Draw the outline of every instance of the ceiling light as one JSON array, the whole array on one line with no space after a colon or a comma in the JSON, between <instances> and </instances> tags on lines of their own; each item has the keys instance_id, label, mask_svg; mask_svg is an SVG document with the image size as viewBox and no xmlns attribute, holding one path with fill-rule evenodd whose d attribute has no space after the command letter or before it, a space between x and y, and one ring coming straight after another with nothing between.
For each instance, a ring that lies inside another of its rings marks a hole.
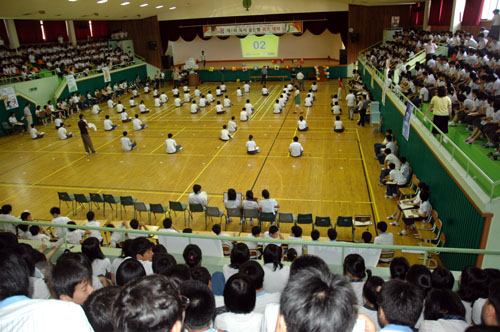
<instances>
[{"instance_id":1,"label":"ceiling light","mask_svg":"<svg viewBox=\"0 0 500 332\"><path fill-rule=\"evenodd\" d=\"M67 0L70 2L76 2L78 0Z\"/></svg>"},{"instance_id":2,"label":"ceiling light","mask_svg":"<svg viewBox=\"0 0 500 332\"><path fill-rule=\"evenodd\" d=\"M155 7L155 8L159 9L165 7L163 5L159 5Z\"/></svg>"},{"instance_id":3,"label":"ceiling light","mask_svg":"<svg viewBox=\"0 0 500 332\"><path fill-rule=\"evenodd\" d=\"M126 2L123 2L119 5L126 6L124 5L128 5L131 3L128 1L124 1Z\"/></svg>"},{"instance_id":4,"label":"ceiling light","mask_svg":"<svg viewBox=\"0 0 500 332\"><path fill-rule=\"evenodd\" d=\"M97 3L100 4L108 2L108 0L98 0Z\"/></svg>"},{"instance_id":5,"label":"ceiling light","mask_svg":"<svg viewBox=\"0 0 500 332\"><path fill-rule=\"evenodd\" d=\"M176 6L172 6L168 9L172 10L176 9Z\"/></svg>"},{"instance_id":6,"label":"ceiling light","mask_svg":"<svg viewBox=\"0 0 500 332\"><path fill-rule=\"evenodd\" d=\"M144 3L140 5L140 7L144 7L148 6L148 3Z\"/></svg>"}]
</instances>

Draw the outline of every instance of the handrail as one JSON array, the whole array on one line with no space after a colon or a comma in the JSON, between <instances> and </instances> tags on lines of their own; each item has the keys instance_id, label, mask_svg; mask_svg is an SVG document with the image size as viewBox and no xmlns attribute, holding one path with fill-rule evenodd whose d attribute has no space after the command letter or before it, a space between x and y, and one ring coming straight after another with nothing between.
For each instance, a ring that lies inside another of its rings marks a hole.
<instances>
[{"instance_id":1,"label":"handrail","mask_svg":"<svg viewBox=\"0 0 500 332\"><path fill-rule=\"evenodd\" d=\"M492 201L495 195L495 190L498 185L500 185L500 181L494 181L471 159L450 139L444 139L445 135L432 121L427 121L428 127L423 123L422 123L418 117L412 117L412 121L419 123L425 128L431 131L434 129L440 134L439 140L432 136L439 144L439 146L444 146L443 142L450 145L452 147L451 156L451 161L455 160L464 168L461 162L456 159L455 152L456 152L466 161L465 170L466 175L470 177L470 167L473 167L488 184L490 190L489 194L480 184L479 186ZM402 93L396 88L394 83L391 81L386 92L387 94L392 93L402 102L406 104L409 103L413 105L413 113L421 116L425 119L423 111L415 105ZM372 75L375 74L382 81L382 85L378 84L382 87L388 83L385 82L384 75L372 64L366 60L364 56L360 54L358 59ZM402 114L405 111L398 107L398 109Z\"/></svg>"},{"instance_id":2,"label":"handrail","mask_svg":"<svg viewBox=\"0 0 500 332\"><path fill-rule=\"evenodd\" d=\"M320 246L347 248L363 248L393 250L407 250L421 253L434 252L440 252L466 254L487 255L500 255L500 250L493 250L460 248L435 247L419 246L395 245L387 245L345 242L335 242L300 240L289 240L287 239L281 240L265 238L246 238L224 235L223 240L243 242L253 242L273 244L290 244ZM56 224L49 222L24 221L0 220L0 224L2 224L5 231L5 224L28 225L33 225L58 228L70 228L86 230L91 230L107 232L116 232L142 234L146 236L155 235L165 236L218 240L222 240L221 236L187 233L162 232L158 231L148 231L120 228L115 228L88 226L61 224ZM424 255L423 263L425 266L428 255ZM64 237L64 244L66 245L66 237Z\"/></svg>"}]
</instances>

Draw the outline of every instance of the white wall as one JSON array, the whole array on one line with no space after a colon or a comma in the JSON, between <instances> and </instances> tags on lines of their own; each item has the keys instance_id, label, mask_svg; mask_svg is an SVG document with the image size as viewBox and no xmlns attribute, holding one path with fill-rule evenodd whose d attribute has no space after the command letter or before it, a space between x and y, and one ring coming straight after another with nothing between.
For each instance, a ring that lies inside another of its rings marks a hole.
<instances>
[{"instance_id":1,"label":"white wall","mask_svg":"<svg viewBox=\"0 0 500 332\"><path fill-rule=\"evenodd\" d=\"M291 34L287 34L280 37L278 55L279 58L326 58L329 56L333 59L338 59L339 55L339 50L344 48L340 34L333 34L326 30L320 35L315 35L307 31L300 36L295 36ZM199 60L201 53L201 49L205 51L206 61L217 61L240 60L251 59L242 57L241 47L239 38L234 35L225 40L214 37L205 41L197 36L192 42L187 42L180 38L178 41L171 42L175 65L185 63L186 59L193 57Z\"/></svg>"}]
</instances>

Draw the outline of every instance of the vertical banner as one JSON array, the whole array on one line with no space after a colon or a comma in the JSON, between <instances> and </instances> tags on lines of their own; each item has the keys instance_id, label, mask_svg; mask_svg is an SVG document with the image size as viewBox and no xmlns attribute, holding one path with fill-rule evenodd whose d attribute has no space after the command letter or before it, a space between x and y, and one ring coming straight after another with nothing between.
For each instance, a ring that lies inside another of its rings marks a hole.
<instances>
[{"instance_id":1,"label":"vertical banner","mask_svg":"<svg viewBox=\"0 0 500 332\"><path fill-rule=\"evenodd\" d=\"M407 103L407 107L406 109L403 123L402 134L407 141L409 140L410 130L410 122L413 111L414 105L409 102Z\"/></svg>"},{"instance_id":2,"label":"vertical banner","mask_svg":"<svg viewBox=\"0 0 500 332\"><path fill-rule=\"evenodd\" d=\"M19 105L16 94L13 87L3 87L5 88L0 88L0 93L1 97L4 102L7 111L8 110L14 109L19 107Z\"/></svg>"},{"instance_id":3,"label":"vertical banner","mask_svg":"<svg viewBox=\"0 0 500 332\"><path fill-rule=\"evenodd\" d=\"M65 78L67 82L68 88L68 90L70 93L75 92L78 90L76 82L74 75L66 75Z\"/></svg>"},{"instance_id":4,"label":"vertical banner","mask_svg":"<svg viewBox=\"0 0 500 332\"><path fill-rule=\"evenodd\" d=\"M108 67L103 67L102 70L105 84L106 83L107 83L111 81L111 76L110 71Z\"/></svg>"}]
</instances>

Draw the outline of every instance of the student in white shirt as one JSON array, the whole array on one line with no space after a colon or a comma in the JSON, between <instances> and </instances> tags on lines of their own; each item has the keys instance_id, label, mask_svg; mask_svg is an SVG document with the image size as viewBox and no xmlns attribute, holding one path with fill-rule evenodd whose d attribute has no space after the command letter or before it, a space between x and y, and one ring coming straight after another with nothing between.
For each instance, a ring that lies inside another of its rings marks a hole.
<instances>
[{"instance_id":1,"label":"student in white shirt","mask_svg":"<svg viewBox=\"0 0 500 332\"><path fill-rule=\"evenodd\" d=\"M252 154L256 154L260 152L260 148L256 145L255 141L253 141L253 135L249 135L249 139L246 143L247 154L254 155Z\"/></svg>"},{"instance_id":2,"label":"student in white shirt","mask_svg":"<svg viewBox=\"0 0 500 332\"><path fill-rule=\"evenodd\" d=\"M243 88L245 93L249 93L250 91L250 86L247 81L246 83L245 81L245 85L244 83Z\"/></svg>"},{"instance_id":3,"label":"student in white shirt","mask_svg":"<svg viewBox=\"0 0 500 332\"><path fill-rule=\"evenodd\" d=\"M299 120L297 123L298 127L298 131L305 131L309 130L309 129L305 120L303 116L301 116L300 115Z\"/></svg>"},{"instance_id":4,"label":"student in white shirt","mask_svg":"<svg viewBox=\"0 0 500 332\"><path fill-rule=\"evenodd\" d=\"M332 108L332 114L335 115L340 115L342 111L338 103L339 102L335 102L335 103Z\"/></svg>"},{"instance_id":5,"label":"student in white shirt","mask_svg":"<svg viewBox=\"0 0 500 332\"><path fill-rule=\"evenodd\" d=\"M289 277L290 270L289 266L284 266L281 262L282 252L282 248L274 244L269 244L264 248L263 261L264 279L263 286L264 290L269 293L282 293L288 281Z\"/></svg>"},{"instance_id":6,"label":"student in white shirt","mask_svg":"<svg viewBox=\"0 0 500 332\"><path fill-rule=\"evenodd\" d=\"M171 137L173 137L172 133L170 133L168 134L168 138L166 141L166 153L168 154L172 154L177 152L182 149L182 147L181 145L177 145L176 141Z\"/></svg>"},{"instance_id":7,"label":"student in white shirt","mask_svg":"<svg viewBox=\"0 0 500 332\"><path fill-rule=\"evenodd\" d=\"M125 123L133 121L131 120L133 119L129 117L126 111L124 111L121 113L121 117L122 123Z\"/></svg>"},{"instance_id":8,"label":"student in white shirt","mask_svg":"<svg viewBox=\"0 0 500 332\"><path fill-rule=\"evenodd\" d=\"M263 314L267 305L271 303L279 303L280 296L281 294L276 292L274 293L270 293L264 290L263 285L264 280L265 276L265 272L261 264L255 261L251 260L242 265L240 268L240 272L248 276L251 280L256 290L256 297L255 306L253 312L259 313Z\"/></svg>"},{"instance_id":9,"label":"student in white shirt","mask_svg":"<svg viewBox=\"0 0 500 332\"><path fill-rule=\"evenodd\" d=\"M406 184L406 179L403 175L400 169L396 169L396 165L394 163L390 163L389 166L390 171L386 178L381 182L385 182L387 186L387 188L385 197L388 198L392 198L397 196L397 193L398 189Z\"/></svg>"},{"instance_id":10,"label":"student in white shirt","mask_svg":"<svg viewBox=\"0 0 500 332\"><path fill-rule=\"evenodd\" d=\"M241 112L240 113L240 121L243 122L247 121L249 120L249 116L246 110L246 108L243 108Z\"/></svg>"},{"instance_id":11,"label":"student in white shirt","mask_svg":"<svg viewBox=\"0 0 500 332\"><path fill-rule=\"evenodd\" d=\"M250 115L254 112L254 108L252 104L251 105L250 100L247 99L246 101L245 108L248 115Z\"/></svg>"},{"instance_id":12,"label":"student in white shirt","mask_svg":"<svg viewBox=\"0 0 500 332\"><path fill-rule=\"evenodd\" d=\"M117 125L114 125L110 119L110 116L108 115L105 116L104 125L104 130L107 131L111 131L117 128Z\"/></svg>"},{"instance_id":13,"label":"student in white shirt","mask_svg":"<svg viewBox=\"0 0 500 332\"><path fill-rule=\"evenodd\" d=\"M54 120L54 124L56 129L59 129L62 125L63 127L63 121L60 117L59 112L57 115L56 113L56 118Z\"/></svg>"},{"instance_id":14,"label":"student in white shirt","mask_svg":"<svg viewBox=\"0 0 500 332\"><path fill-rule=\"evenodd\" d=\"M191 97L189 93L185 93L184 96L184 102L187 103L191 102Z\"/></svg>"},{"instance_id":15,"label":"student in white shirt","mask_svg":"<svg viewBox=\"0 0 500 332\"><path fill-rule=\"evenodd\" d=\"M411 226L411 228L415 228L414 223L416 221L424 220L428 218L432 211L432 207L429 201L429 192L421 192L419 195L421 202L419 208L410 210L410 213L407 214L407 217L403 217L403 221L405 224L405 229L397 234L403 236L408 234L408 230Z\"/></svg>"},{"instance_id":16,"label":"student in white shirt","mask_svg":"<svg viewBox=\"0 0 500 332\"><path fill-rule=\"evenodd\" d=\"M220 88L222 92L226 92L227 90L227 88L224 82L221 82Z\"/></svg>"},{"instance_id":17,"label":"student in white shirt","mask_svg":"<svg viewBox=\"0 0 500 332\"><path fill-rule=\"evenodd\" d=\"M218 115L221 114L225 114L226 112L223 108L223 106L222 106L220 101L221 100L217 101L217 103L215 107L216 111L217 116Z\"/></svg>"},{"instance_id":18,"label":"student in white shirt","mask_svg":"<svg viewBox=\"0 0 500 332\"><path fill-rule=\"evenodd\" d=\"M263 200L262 198L259 202L259 209L261 212L268 213L272 213L276 215L280 206L279 205L277 201L271 198L270 199L270 194L268 190L264 189L262 192Z\"/></svg>"},{"instance_id":19,"label":"student in white shirt","mask_svg":"<svg viewBox=\"0 0 500 332\"><path fill-rule=\"evenodd\" d=\"M91 232L87 230L87 231L81 229L69 228L67 230L66 237L66 241L67 243L76 244L81 244L81 242L83 238L86 234L90 234ZM66 223L69 225L76 225L75 221L70 221Z\"/></svg>"},{"instance_id":20,"label":"student in white shirt","mask_svg":"<svg viewBox=\"0 0 500 332\"><path fill-rule=\"evenodd\" d=\"M103 112L100 108L98 104L94 104L92 107L92 114L96 115L101 113L102 112Z\"/></svg>"},{"instance_id":21,"label":"student in white shirt","mask_svg":"<svg viewBox=\"0 0 500 332\"><path fill-rule=\"evenodd\" d=\"M58 136L60 140L64 140L73 137L72 131L68 133L66 128L64 124L63 126L62 125L58 130Z\"/></svg>"},{"instance_id":22,"label":"student in white shirt","mask_svg":"<svg viewBox=\"0 0 500 332\"><path fill-rule=\"evenodd\" d=\"M28 240L37 241L43 241L43 242L51 240L50 239L50 237L45 234L41 233L40 232L40 227L36 225L32 225L31 227L30 225L29 231L31 234L32 235L28 237Z\"/></svg>"},{"instance_id":23,"label":"student in white shirt","mask_svg":"<svg viewBox=\"0 0 500 332\"><path fill-rule=\"evenodd\" d=\"M208 200L206 191L202 191L202 186L198 184L194 184L196 185L193 185L193 192L189 194L188 199L188 204L201 204L204 208L208 205Z\"/></svg>"},{"instance_id":24,"label":"student in white shirt","mask_svg":"<svg viewBox=\"0 0 500 332\"><path fill-rule=\"evenodd\" d=\"M147 110L146 105L145 105L143 100L142 99L139 105L139 109L141 114L143 114L151 112L152 111L148 109Z\"/></svg>"},{"instance_id":25,"label":"student in white shirt","mask_svg":"<svg viewBox=\"0 0 500 332\"><path fill-rule=\"evenodd\" d=\"M466 330L470 325L466 320L466 310L458 294L448 289L433 289L429 291L425 300L423 314L423 320L419 327L419 332L443 332L452 331L461 332Z\"/></svg>"},{"instance_id":26,"label":"student in white shirt","mask_svg":"<svg viewBox=\"0 0 500 332\"><path fill-rule=\"evenodd\" d=\"M196 87L194 92L194 96L196 97L200 97L201 96L201 92L198 87Z\"/></svg>"},{"instance_id":27,"label":"student in white shirt","mask_svg":"<svg viewBox=\"0 0 500 332\"><path fill-rule=\"evenodd\" d=\"M231 101L228 96L229 95L225 95L224 100L224 104L223 102L224 107L231 107L232 105Z\"/></svg>"},{"instance_id":28,"label":"student in white shirt","mask_svg":"<svg viewBox=\"0 0 500 332\"><path fill-rule=\"evenodd\" d=\"M108 108L111 109L115 107L117 105L115 104L114 104L112 99L110 97L107 101Z\"/></svg>"},{"instance_id":29,"label":"student in white shirt","mask_svg":"<svg viewBox=\"0 0 500 332\"><path fill-rule=\"evenodd\" d=\"M199 112L200 110L201 109L197 107L199 106L197 105L195 100L193 100L191 104L190 109L191 114L195 114Z\"/></svg>"},{"instance_id":30,"label":"student in white shirt","mask_svg":"<svg viewBox=\"0 0 500 332\"><path fill-rule=\"evenodd\" d=\"M206 94L207 104L209 104L215 101L215 100L211 92L212 91L208 91L207 96Z\"/></svg>"},{"instance_id":31,"label":"student in white shirt","mask_svg":"<svg viewBox=\"0 0 500 332\"><path fill-rule=\"evenodd\" d=\"M227 141L233 138L233 137L229 132L226 125L223 125L223 129L221 131L221 136L218 138L223 141Z\"/></svg>"},{"instance_id":32,"label":"student in white shirt","mask_svg":"<svg viewBox=\"0 0 500 332\"><path fill-rule=\"evenodd\" d=\"M190 92L190 90L188 86L186 85L184 85L183 88L183 92L188 93L186 92Z\"/></svg>"},{"instance_id":33,"label":"student in white shirt","mask_svg":"<svg viewBox=\"0 0 500 332\"><path fill-rule=\"evenodd\" d=\"M318 87L316 82L313 82L311 86L311 89L313 92L317 92L318 91Z\"/></svg>"},{"instance_id":34,"label":"student in white shirt","mask_svg":"<svg viewBox=\"0 0 500 332\"><path fill-rule=\"evenodd\" d=\"M343 122L340 120L340 116L337 115L334 124L334 131L339 133L344 132Z\"/></svg>"},{"instance_id":35,"label":"student in white shirt","mask_svg":"<svg viewBox=\"0 0 500 332\"><path fill-rule=\"evenodd\" d=\"M175 107L179 107L183 106L184 103L181 101L180 97L176 97L174 100L174 103Z\"/></svg>"},{"instance_id":36,"label":"student in white shirt","mask_svg":"<svg viewBox=\"0 0 500 332\"><path fill-rule=\"evenodd\" d=\"M37 129L35 128L34 124L31 124L30 134L33 140L34 139L39 139L44 137L45 133L45 132L38 133Z\"/></svg>"},{"instance_id":37,"label":"student in white shirt","mask_svg":"<svg viewBox=\"0 0 500 332\"><path fill-rule=\"evenodd\" d=\"M375 276L368 278L364 284L363 291L364 305L358 306L358 313L366 315L375 325L375 331L380 331L381 328L378 321L377 299L380 287L384 284L384 280L382 278Z\"/></svg>"},{"instance_id":38,"label":"student in white shirt","mask_svg":"<svg viewBox=\"0 0 500 332\"><path fill-rule=\"evenodd\" d=\"M139 118L139 114L135 114L135 118L132 122L133 126L133 129L137 131L140 130L147 128L148 128L148 126L142 123L142 122Z\"/></svg>"},{"instance_id":39,"label":"student in white shirt","mask_svg":"<svg viewBox=\"0 0 500 332\"><path fill-rule=\"evenodd\" d=\"M83 241L81 249L83 254L88 258L91 263L92 267L92 271L93 275L98 277L101 276L109 278L114 281L114 277L111 272L112 266L109 258L106 258L102 252L99 239L93 237L89 237Z\"/></svg>"},{"instance_id":40,"label":"student in white shirt","mask_svg":"<svg viewBox=\"0 0 500 332\"><path fill-rule=\"evenodd\" d=\"M201 95L200 99L199 100L199 107L202 108L206 107L207 105L207 101L204 95Z\"/></svg>"},{"instance_id":41,"label":"student in white shirt","mask_svg":"<svg viewBox=\"0 0 500 332\"><path fill-rule=\"evenodd\" d=\"M268 88L264 85L262 89L262 95L264 96L268 96L269 94Z\"/></svg>"},{"instance_id":42,"label":"student in white shirt","mask_svg":"<svg viewBox=\"0 0 500 332\"><path fill-rule=\"evenodd\" d=\"M123 151L128 152L128 151L132 151L136 146L136 142L132 141L131 139L127 137L128 133L129 132L125 131L123 132L123 136L120 140L120 143L121 141Z\"/></svg>"},{"instance_id":43,"label":"student in white shirt","mask_svg":"<svg viewBox=\"0 0 500 332\"><path fill-rule=\"evenodd\" d=\"M100 227L100 222L96 221L95 218L95 214L93 211L89 211L86 216L88 221L85 226ZM98 239L99 243L102 243L103 239L102 235L101 235L100 231L94 230L90 230L90 237L94 237Z\"/></svg>"},{"instance_id":44,"label":"student in white shirt","mask_svg":"<svg viewBox=\"0 0 500 332\"><path fill-rule=\"evenodd\" d=\"M135 104L135 101L133 97L131 96L129 100L130 107L134 107L138 105Z\"/></svg>"},{"instance_id":45,"label":"student in white shirt","mask_svg":"<svg viewBox=\"0 0 500 332\"><path fill-rule=\"evenodd\" d=\"M234 133L237 129L238 127L235 121L234 122L235 118L233 115L229 121L228 120L227 128L230 133Z\"/></svg>"},{"instance_id":46,"label":"student in white shirt","mask_svg":"<svg viewBox=\"0 0 500 332\"><path fill-rule=\"evenodd\" d=\"M218 97L222 96L222 91L218 85L216 88L216 96Z\"/></svg>"},{"instance_id":47,"label":"student in white shirt","mask_svg":"<svg viewBox=\"0 0 500 332\"><path fill-rule=\"evenodd\" d=\"M68 218L60 215L61 213L60 209L58 207L54 207L50 209L50 214L51 214L53 218L50 223L59 224L67 224L67 223L72 220ZM56 231L56 235L58 238L62 238L66 232L66 228L54 227ZM4 215L3 214L2 218L6 216Z\"/></svg>"},{"instance_id":48,"label":"student in white shirt","mask_svg":"<svg viewBox=\"0 0 500 332\"><path fill-rule=\"evenodd\" d=\"M310 92L305 99L305 106L307 109L308 112L313 105L313 97L312 99Z\"/></svg>"},{"instance_id":49,"label":"student in white shirt","mask_svg":"<svg viewBox=\"0 0 500 332\"><path fill-rule=\"evenodd\" d=\"M121 104L121 101L118 101L118 103L116 105L117 112L120 113L124 112L126 108Z\"/></svg>"},{"instance_id":50,"label":"student in white shirt","mask_svg":"<svg viewBox=\"0 0 500 332\"><path fill-rule=\"evenodd\" d=\"M282 110L279 100L277 99L273 107L273 112L274 114L278 114L282 113Z\"/></svg>"},{"instance_id":51,"label":"student in white shirt","mask_svg":"<svg viewBox=\"0 0 500 332\"><path fill-rule=\"evenodd\" d=\"M179 89L176 87L175 86L172 90L172 93L174 97L178 97L179 95Z\"/></svg>"},{"instance_id":52,"label":"student in white shirt","mask_svg":"<svg viewBox=\"0 0 500 332\"><path fill-rule=\"evenodd\" d=\"M243 96L243 94L240 88L241 87L238 87L236 93L237 91L237 97L239 97Z\"/></svg>"},{"instance_id":53,"label":"student in white shirt","mask_svg":"<svg viewBox=\"0 0 500 332\"><path fill-rule=\"evenodd\" d=\"M297 141L300 139L296 136L293 138L293 142L290 144L289 149L290 155L293 157L298 157L302 156L303 152L303 148L301 144Z\"/></svg>"},{"instance_id":54,"label":"student in white shirt","mask_svg":"<svg viewBox=\"0 0 500 332\"><path fill-rule=\"evenodd\" d=\"M348 118L351 120L353 120L353 113L354 115L356 97L353 92L352 89L349 94L346 97L348 112Z\"/></svg>"},{"instance_id":55,"label":"student in white shirt","mask_svg":"<svg viewBox=\"0 0 500 332\"><path fill-rule=\"evenodd\" d=\"M154 106L156 107L160 107L164 104L161 101L159 97L155 97L157 98L154 98Z\"/></svg>"}]
</instances>

